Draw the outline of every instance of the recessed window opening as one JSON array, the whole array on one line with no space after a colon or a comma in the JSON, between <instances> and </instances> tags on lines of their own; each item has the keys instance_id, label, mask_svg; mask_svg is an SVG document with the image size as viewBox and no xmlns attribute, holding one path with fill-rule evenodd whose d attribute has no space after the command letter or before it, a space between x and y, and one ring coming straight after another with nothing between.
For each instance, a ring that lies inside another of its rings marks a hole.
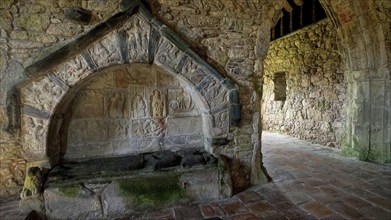
<instances>
[{"instance_id":1,"label":"recessed window opening","mask_svg":"<svg viewBox=\"0 0 391 220\"><path fill-rule=\"evenodd\" d=\"M287 88L286 79L286 73L284 72L279 72L275 73L273 78L274 88L273 92L274 94L274 101L285 101L286 99L286 86Z\"/></svg>"}]
</instances>

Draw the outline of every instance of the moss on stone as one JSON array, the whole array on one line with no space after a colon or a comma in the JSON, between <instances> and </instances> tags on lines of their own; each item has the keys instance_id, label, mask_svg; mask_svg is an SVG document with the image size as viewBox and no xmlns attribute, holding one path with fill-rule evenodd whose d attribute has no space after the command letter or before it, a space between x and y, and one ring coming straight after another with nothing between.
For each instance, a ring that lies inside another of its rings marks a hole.
<instances>
[{"instance_id":1,"label":"moss on stone","mask_svg":"<svg viewBox=\"0 0 391 220\"><path fill-rule=\"evenodd\" d=\"M27 14L22 16L18 19L17 24L20 28L21 27L31 30L42 31L46 29L49 26L50 22L50 21L47 14Z\"/></svg>"},{"instance_id":2,"label":"moss on stone","mask_svg":"<svg viewBox=\"0 0 391 220\"><path fill-rule=\"evenodd\" d=\"M351 147L347 146L345 147L343 147L341 152L343 156L348 157L358 157L359 155L360 154Z\"/></svg>"},{"instance_id":3,"label":"moss on stone","mask_svg":"<svg viewBox=\"0 0 391 220\"><path fill-rule=\"evenodd\" d=\"M60 187L59 190L64 196L69 197L77 197L75 196L79 195L80 191L80 186L63 186L65 187Z\"/></svg>"},{"instance_id":4,"label":"moss on stone","mask_svg":"<svg viewBox=\"0 0 391 220\"><path fill-rule=\"evenodd\" d=\"M391 162L390 153L383 150L378 149L378 150L371 149L368 156L368 160L378 163L386 163Z\"/></svg>"},{"instance_id":5,"label":"moss on stone","mask_svg":"<svg viewBox=\"0 0 391 220\"><path fill-rule=\"evenodd\" d=\"M167 205L181 200L185 198L185 194L184 190L180 187L179 182L179 175L168 175L166 176L144 177L142 178L126 180L121 180L117 183L119 183L120 191L125 199L130 203L137 208L145 208L157 206L162 205L162 204Z\"/></svg>"}]
</instances>

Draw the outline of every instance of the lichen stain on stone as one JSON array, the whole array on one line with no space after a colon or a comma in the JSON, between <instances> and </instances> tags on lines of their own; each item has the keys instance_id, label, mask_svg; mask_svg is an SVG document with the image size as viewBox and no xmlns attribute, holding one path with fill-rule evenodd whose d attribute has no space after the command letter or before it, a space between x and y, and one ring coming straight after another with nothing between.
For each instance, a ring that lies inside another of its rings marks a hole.
<instances>
[{"instance_id":1,"label":"lichen stain on stone","mask_svg":"<svg viewBox=\"0 0 391 220\"><path fill-rule=\"evenodd\" d=\"M79 195L81 189L80 186L63 186L65 187L61 187L58 189L64 196L69 197L75 197Z\"/></svg>"},{"instance_id":2,"label":"lichen stain on stone","mask_svg":"<svg viewBox=\"0 0 391 220\"><path fill-rule=\"evenodd\" d=\"M167 175L165 176L149 177L145 177L134 180L121 180L118 182L120 187L120 191L125 200L130 204L136 208L148 208L156 206L167 205L183 200L186 196L184 189L181 188L179 184L179 175Z\"/></svg>"}]
</instances>

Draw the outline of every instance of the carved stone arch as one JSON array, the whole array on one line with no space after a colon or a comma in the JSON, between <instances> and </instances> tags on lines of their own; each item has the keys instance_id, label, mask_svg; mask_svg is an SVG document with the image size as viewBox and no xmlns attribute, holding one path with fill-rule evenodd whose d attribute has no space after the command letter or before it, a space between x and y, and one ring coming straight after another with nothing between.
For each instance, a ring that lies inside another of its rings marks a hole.
<instances>
[{"instance_id":1,"label":"carved stone arch","mask_svg":"<svg viewBox=\"0 0 391 220\"><path fill-rule=\"evenodd\" d=\"M203 126L206 133L207 151L214 153L213 143L224 141L229 133L240 121L240 110L238 90L235 85L198 56L181 38L160 22L141 6L137 6L130 9L125 13L119 13L69 44L64 46L26 68L26 72L31 78L17 86L20 93L22 142L28 161L57 161L60 151L48 152L50 145L57 144L49 141L49 136L58 134L60 127L52 123L55 120L67 120L59 111L63 106L68 104L69 97L76 93L79 85L105 68L117 65L131 63L144 63L158 66L168 72L178 80L186 85L202 104Z\"/></svg>"}]
</instances>

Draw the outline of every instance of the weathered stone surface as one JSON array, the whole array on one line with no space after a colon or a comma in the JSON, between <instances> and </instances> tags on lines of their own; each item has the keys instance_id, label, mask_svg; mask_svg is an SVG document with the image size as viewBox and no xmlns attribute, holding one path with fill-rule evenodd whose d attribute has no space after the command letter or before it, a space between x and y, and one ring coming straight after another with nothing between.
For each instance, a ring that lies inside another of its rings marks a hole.
<instances>
[{"instance_id":1,"label":"weathered stone surface","mask_svg":"<svg viewBox=\"0 0 391 220\"><path fill-rule=\"evenodd\" d=\"M138 16L135 16L130 23L123 27L126 33L127 47L128 51L126 51L128 56L129 62L147 62L148 60L149 41L151 28L149 24L143 19Z\"/></svg>"},{"instance_id":2,"label":"weathered stone surface","mask_svg":"<svg viewBox=\"0 0 391 220\"><path fill-rule=\"evenodd\" d=\"M79 55L74 58L63 64L58 66L54 71L55 74L61 79L69 85L72 86L92 73L92 71L88 66L86 62L82 57L83 56Z\"/></svg>"},{"instance_id":3,"label":"weathered stone surface","mask_svg":"<svg viewBox=\"0 0 391 220\"><path fill-rule=\"evenodd\" d=\"M80 186L71 185L69 186L64 186L56 188L51 188L45 189L44 198L45 196L45 205L46 213L47 217L52 218L61 218L68 219L83 218L85 219L98 218L102 217L101 203L99 197L91 193L88 189L84 189Z\"/></svg>"},{"instance_id":4,"label":"weathered stone surface","mask_svg":"<svg viewBox=\"0 0 391 220\"><path fill-rule=\"evenodd\" d=\"M32 106L34 108L49 112L52 112L56 106L58 102L65 93L64 89L59 86L49 79L47 78L42 78L36 81L25 87L21 89L22 96L22 100L23 104Z\"/></svg>"},{"instance_id":5,"label":"weathered stone surface","mask_svg":"<svg viewBox=\"0 0 391 220\"><path fill-rule=\"evenodd\" d=\"M23 149L27 151L32 151L45 152L45 148L46 144L48 128L48 121L47 119L37 118L26 115L22 115L22 128L23 145Z\"/></svg>"},{"instance_id":6,"label":"weathered stone surface","mask_svg":"<svg viewBox=\"0 0 391 220\"><path fill-rule=\"evenodd\" d=\"M82 8L65 8L64 11L64 17L70 20L81 23L87 24L90 22L91 16L91 12Z\"/></svg>"},{"instance_id":7,"label":"weathered stone surface","mask_svg":"<svg viewBox=\"0 0 391 220\"><path fill-rule=\"evenodd\" d=\"M114 33L95 43L88 49L88 51L95 64L98 68L101 68L116 64L121 63L121 58L116 35L116 31Z\"/></svg>"}]
</instances>

